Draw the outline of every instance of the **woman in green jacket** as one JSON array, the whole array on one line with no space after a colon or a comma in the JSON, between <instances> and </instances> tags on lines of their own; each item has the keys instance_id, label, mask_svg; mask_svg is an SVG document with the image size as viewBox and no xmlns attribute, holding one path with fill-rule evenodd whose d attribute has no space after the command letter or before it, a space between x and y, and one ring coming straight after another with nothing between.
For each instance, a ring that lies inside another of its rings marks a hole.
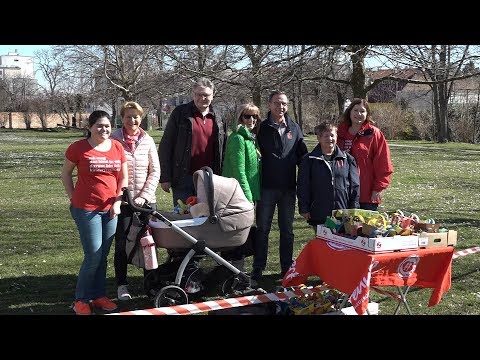
<instances>
[{"instance_id":1,"label":"woman in green jacket","mask_svg":"<svg viewBox=\"0 0 480 360\"><path fill-rule=\"evenodd\" d=\"M257 148L255 140L258 128L257 124L260 120L260 113L259 108L252 103L248 103L240 106L238 114L236 127L227 139L222 176L229 177L237 179L247 199L254 204L260 197L260 180L261 172L260 153ZM233 251L222 253L222 256L231 261L233 265L241 271L244 271L244 252L241 246ZM251 230L248 241L254 240L250 235L254 236L254 226Z\"/></svg>"},{"instance_id":2,"label":"woman in green jacket","mask_svg":"<svg viewBox=\"0 0 480 360\"><path fill-rule=\"evenodd\" d=\"M236 127L227 139L222 176L227 177L231 177L237 179L246 197L250 202L255 203L255 201L260 199L260 154L255 143L255 139L258 127L257 123L259 120L259 111L258 107L251 103L240 105L238 114Z\"/></svg>"}]
</instances>

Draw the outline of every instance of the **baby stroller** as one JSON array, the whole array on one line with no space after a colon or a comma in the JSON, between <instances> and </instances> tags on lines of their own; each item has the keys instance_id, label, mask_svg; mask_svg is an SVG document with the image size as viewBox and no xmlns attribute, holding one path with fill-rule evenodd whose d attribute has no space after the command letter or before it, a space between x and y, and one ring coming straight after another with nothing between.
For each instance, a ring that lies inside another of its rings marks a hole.
<instances>
[{"instance_id":1,"label":"baby stroller","mask_svg":"<svg viewBox=\"0 0 480 360\"><path fill-rule=\"evenodd\" d=\"M190 214L183 215L153 210L147 205L140 208L135 205L127 188L123 188L123 198L135 212L141 213L140 219L144 219L137 241L149 226L156 246L167 249L168 259L156 269L149 272L144 278L144 288L147 294L153 297L155 307L169 306L187 304L189 300L188 295L201 294L204 289L203 281L214 273L222 282L222 291L224 295L241 295L265 293L262 289L254 290L250 288L250 280L248 275L234 266L216 252L225 252L245 245L254 219L254 206L246 198L237 180L216 175L207 166L194 173L193 180L197 195L197 204L191 207ZM204 273L199 265L200 258L209 255L218 264L208 273Z\"/></svg>"}]
</instances>

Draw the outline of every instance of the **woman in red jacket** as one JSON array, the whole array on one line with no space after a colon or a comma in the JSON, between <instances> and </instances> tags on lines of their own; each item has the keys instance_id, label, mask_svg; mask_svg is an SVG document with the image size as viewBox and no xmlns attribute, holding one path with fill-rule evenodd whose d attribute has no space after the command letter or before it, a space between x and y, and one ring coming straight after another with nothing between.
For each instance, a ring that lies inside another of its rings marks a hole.
<instances>
[{"instance_id":1,"label":"woman in red jacket","mask_svg":"<svg viewBox=\"0 0 480 360\"><path fill-rule=\"evenodd\" d=\"M360 208L370 210L376 210L382 199L382 192L387 188L391 181L391 175L393 172L393 166L390 157L390 152L389 147L383 134L380 129L373 125L370 108L368 103L365 99L355 98L346 109L341 117L338 129L338 138L337 142L340 149L350 153L356 160L359 169L360 185Z\"/></svg>"}]
</instances>

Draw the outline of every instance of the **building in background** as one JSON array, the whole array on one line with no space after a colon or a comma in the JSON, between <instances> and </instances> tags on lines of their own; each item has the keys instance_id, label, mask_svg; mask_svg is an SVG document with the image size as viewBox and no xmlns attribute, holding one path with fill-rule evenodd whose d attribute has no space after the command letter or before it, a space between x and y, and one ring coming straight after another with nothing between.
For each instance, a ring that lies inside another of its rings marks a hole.
<instances>
[{"instance_id":1,"label":"building in background","mask_svg":"<svg viewBox=\"0 0 480 360\"><path fill-rule=\"evenodd\" d=\"M0 55L0 79L13 78L25 78L34 79L35 77L33 56L21 56L16 50L13 52L8 52L7 55Z\"/></svg>"},{"instance_id":2,"label":"building in background","mask_svg":"<svg viewBox=\"0 0 480 360\"><path fill-rule=\"evenodd\" d=\"M9 52L5 55L0 55L0 98L4 98L2 93L6 91L11 94L14 94L14 98L20 101L24 101L34 95L38 89L38 84L35 78L34 59L32 56L21 56L16 50L13 52Z\"/></svg>"}]
</instances>

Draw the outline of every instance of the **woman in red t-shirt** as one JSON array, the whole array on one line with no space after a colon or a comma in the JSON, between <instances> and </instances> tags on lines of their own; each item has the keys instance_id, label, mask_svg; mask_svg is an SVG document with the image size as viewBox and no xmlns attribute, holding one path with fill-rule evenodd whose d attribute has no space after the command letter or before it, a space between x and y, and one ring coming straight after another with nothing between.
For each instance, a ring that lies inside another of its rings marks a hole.
<instances>
[{"instance_id":1,"label":"woman in red t-shirt","mask_svg":"<svg viewBox=\"0 0 480 360\"><path fill-rule=\"evenodd\" d=\"M106 311L113 311L118 307L106 295L106 279L107 259L117 226L117 216L120 212L122 188L127 186L128 180L128 172L126 160L122 145L118 141L110 139L111 129L111 122L109 114L104 111L96 110L89 117L89 134L87 138L75 142L69 146L65 153L65 159L62 171L62 181L70 201L70 211L78 229L83 250L84 256L77 281L73 310L80 315L88 315L92 313L90 305L101 308ZM73 185L73 169L77 167L77 183Z\"/></svg>"}]
</instances>

